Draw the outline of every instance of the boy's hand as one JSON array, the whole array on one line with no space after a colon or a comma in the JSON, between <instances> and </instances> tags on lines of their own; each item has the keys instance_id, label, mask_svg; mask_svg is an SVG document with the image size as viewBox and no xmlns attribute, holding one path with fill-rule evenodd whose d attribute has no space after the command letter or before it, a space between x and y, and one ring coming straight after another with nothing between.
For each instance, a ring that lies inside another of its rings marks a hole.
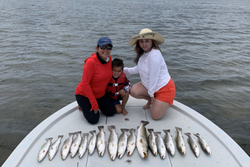
<instances>
[{"instance_id":1,"label":"boy's hand","mask_svg":"<svg viewBox=\"0 0 250 167\"><path fill-rule=\"evenodd\" d=\"M126 95L125 94L126 92L122 89L118 92L120 92L120 94L122 97Z\"/></svg>"}]
</instances>

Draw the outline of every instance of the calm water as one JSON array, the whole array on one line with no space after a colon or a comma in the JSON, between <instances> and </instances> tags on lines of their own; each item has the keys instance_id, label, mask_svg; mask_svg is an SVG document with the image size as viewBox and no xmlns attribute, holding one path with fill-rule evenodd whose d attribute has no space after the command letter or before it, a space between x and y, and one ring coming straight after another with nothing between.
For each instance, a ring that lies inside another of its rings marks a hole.
<instances>
[{"instance_id":1,"label":"calm water","mask_svg":"<svg viewBox=\"0 0 250 167\"><path fill-rule=\"evenodd\" d=\"M250 155L250 59L250 0L156 0L88 0L21 0L0 0L0 7L0 149L0 163L2 164L23 138L39 123L59 109L74 101L74 91L81 78L84 59L94 53L97 40L102 36L109 36L115 45L111 56L123 58L126 66L133 66L134 53L133 48L128 46L128 40L134 35L138 34L142 28L149 28L160 33L165 37L166 41L161 47L171 75L176 84L177 90L176 100L181 102L199 112L220 127L227 133ZM139 76L129 76L133 84L139 81Z\"/></svg>"}]
</instances>

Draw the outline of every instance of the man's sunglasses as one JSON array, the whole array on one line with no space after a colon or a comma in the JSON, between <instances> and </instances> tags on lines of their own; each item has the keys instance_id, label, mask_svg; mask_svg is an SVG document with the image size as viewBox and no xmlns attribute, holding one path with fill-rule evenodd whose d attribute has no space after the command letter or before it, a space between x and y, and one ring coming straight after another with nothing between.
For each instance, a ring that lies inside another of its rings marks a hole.
<instances>
[{"instance_id":1,"label":"man's sunglasses","mask_svg":"<svg viewBox=\"0 0 250 167\"><path fill-rule=\"evenodd\" d=\"M111 46L107 46L103 45L104 46L99 46L100 49L105 50L103 49L112 50L112 47Z\"/></svg>"}]
</instances>

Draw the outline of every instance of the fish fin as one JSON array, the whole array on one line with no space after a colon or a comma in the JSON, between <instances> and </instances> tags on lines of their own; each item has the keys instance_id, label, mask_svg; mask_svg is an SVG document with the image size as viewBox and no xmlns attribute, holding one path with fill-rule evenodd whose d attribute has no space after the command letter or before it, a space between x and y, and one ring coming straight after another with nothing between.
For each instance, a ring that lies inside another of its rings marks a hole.
<instances>
[{"instance_id":1,"label":"fish fin","mask_svg":"<svg viewBox=\"0 0 250 167\"><path fill-rule=\"evenodd\" d=\"M92 134L92 135L96 133L96 130L93 130L89 132Z\"/></svg>"},{"instance_id":2,"label":"fish fin","mask_svg":"<svg viewBox=\"0 0 250 167\"><path fill-rule=\"evenodd\" d=\"M43 146L47 143L45 143L40 147L43 148Z\"/></svg>"},{"instance_id":3,"label":"fish fin","mask_svg":"<svg viewBox=\"0 0 250 167\"><path fill-rule=\"evenodd\" d=\"M182 131L182 128L178 127L175 127L177 131Z\"/></svg>"},{"instance_id":4,"label":"fish fin","mask_svg":"<svg viewBox=\"0 0 250 167\"><path fill-rule=\"evenodd\" d=\"M104 129L104 126L98 126L99 131L100 130Z\"/></svg>"},{"instance_id":5,"label":"fish fin","mask_svg":"<svg viewBox=\"0 0 250 167\"><path fill-rule=\"evenodd\" d=\"M170 133L170 129L166 129L168 130L163 130L166 134L169 133Z\"/></svg>"},{"instance_id":6,"label":"fish fin","mask_svg":"<svg viewBox=\"0 0 250 167\"><path fill-rule=\"evenodd\" d=\"M76 132L72 133L69 133L69 136L76 134L74 133Z\"/></svg>"},{"instance_id":7,"label":"fish fin","mask_svg":"<svg viewBox=\"0 0 250 167\"><path fill-rule=\"evenodd\" d=\"M129 130L130 129L122 128L121 127L121 131L124 133L127 133Z\"/></svg>"},{"instance_id":8,"label":"fish fin","mask_svg":"<svg viewBox=\"0 0 250 167\"><path fill-rule=\"evenodd\" d=\"M113 130L111 129L116 129L114 125L110 125L112 126L108 126L108 130L111 131Z\"/></svg>"},{"instance_id":9,"label":"fish fin","mask_svg":"<svg viewBox=\"0 0 250 167\"><path fill-rule=\"evenodd\" d=\"M45 140L48 141L53 139L51 136L50 138L46 138Z\"/></svg>"},{"instance_id":10,"label":"fish fin","mask_svg":"<svg viewBox=\"0 0 250 167\"><path fill-rule=\"evenodd\" d=\"M198 133L194 134L196 133L193 134L197 137L200 137L200 134Z\"/></svg>"},{"instance_id":11,"label":"fish fin","mask_svg":"<svg viewBox=\"0 0 250 167\"><path fill-rule=\"evenodd\" d=\"M142 120L141 123L145 125L144 126L150 123L147 121Z\"/></svg>"},{"instance_id":12,"label":"fish fin","mask_svg":"<svg viewBox=\"0 0 250 167\"><path fill-rule=\"evenodd\" d=\"M161 132L154 132L155 135L161 135Z\"/></svg>"},{"instance_id":13,"label":"fish fin","mask_svg":"<svg viewBox=\"0 0 250 167\"><path fill-rule=\"evenodd\" d=\"M148 129L148 131L149 133L154 132L154 129Z\"/></svg>"},{"instance_id":14,"label":"fish fin","mask_svg":"<svg viewBox=\"0 0 250 167\"><path fill-rule=\"evenodd\" d=\"M75 132L75 134L80 134L81 136L82 131L79 131Z\"/></svg>"},{"instance_id":15,"label":"fish fin","mask_svg":"<svg viewBox=\"0 0 250 167\"><path fill-rule=\"evenodd\" d=\"M183 134L186 134L184 135L191 136L191 133L188 132Z\"/></svg>"},{"instance_id":16,"label":"fish fin","mask_svg":"<svg viewBox=\"0 0 250 167\"><path fill-rule=\"evenodd\" d=\"M132 128L128 130L130 131L128 132L132 133L136 131L136 129Z\"/></svg>"}]
</instances>

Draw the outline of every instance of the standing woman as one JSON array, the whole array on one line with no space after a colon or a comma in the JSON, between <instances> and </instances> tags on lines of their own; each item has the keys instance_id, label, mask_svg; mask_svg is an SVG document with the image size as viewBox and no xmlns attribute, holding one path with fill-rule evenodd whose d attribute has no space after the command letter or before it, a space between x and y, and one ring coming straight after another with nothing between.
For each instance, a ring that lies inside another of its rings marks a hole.
<instances>
[{"instance_id":1,"label":"standing woman","mask_svg":"<svg viewBox=\"0 0 250 167\"><path fill-rule=\"evenodd\" d=\"M176 91L174 83L170 76L167 66L163 57L160 49L158 45L163 44L165 39L159 33L153 32L149 29L145 28L140 31L139 35L134 36L129 40L129 44L132 48L132 46L136 45L134 49L137 55L134 61L136 64L136 66L131 68L124 68L124 72L127 74L139 74L142 81L132 86L130 90L130 94L134 97L140 99L145 99L149 102L143 106L143 109L147 109L151 106L150 110L152 118L156 120L162 118L165 114L170 105L172 105L174 100Z\"/></svg>"},{"instance_id":2,"label":"standing woman","mask_svg":"<svg viewBox=\"0 0 250 167\"><path fill-rule=\"evenodd\" d=\"M85 63L81 82L77 86L75 93L76 100L79 106L82 111L84 116L88 122L92 124L96 124L99 120L100 115L99 108L103 114L107 116L111 116L115 114L116 110L112 100L106 92L106 88L110 79L112 76L112 59L110 55L113 46L111 40L107 37L101 37L97 43L96 49L97 53L94 53L84 61Z\"/></svg>"}]
</instances>

